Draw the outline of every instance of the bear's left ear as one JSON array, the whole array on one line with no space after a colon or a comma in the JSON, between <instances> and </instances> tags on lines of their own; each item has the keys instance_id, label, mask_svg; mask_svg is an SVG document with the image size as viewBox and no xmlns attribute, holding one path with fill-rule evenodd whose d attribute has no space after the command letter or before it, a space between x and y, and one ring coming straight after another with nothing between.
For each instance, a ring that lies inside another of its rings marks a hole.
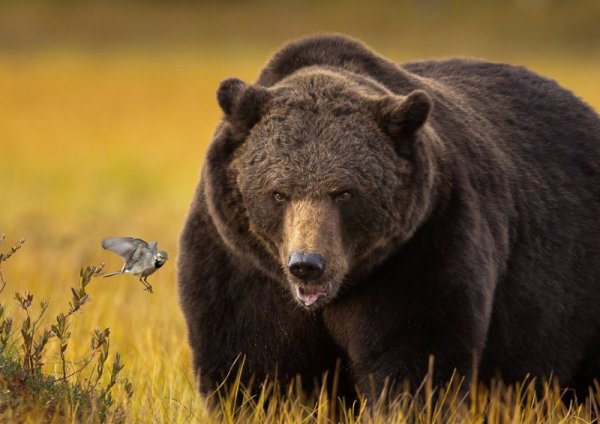
<instances>
[{"instance_id":1,"label":"bear's left ear","mask_svg":"<svg viewBox=\"0 0 600 424\"><path fill-rule=\"evenodd\" d=\"M394 95L385 97L377 102L377 114L380 127L393 139L403 135L410 135L419 129L426 121L431 111L433 102L431 98L425 91L419 90L415 90L405 97L396 96Z\"/></svg>"},{"instance_id":2,"label":"bear's left ear","mask_svg":"<svg viewBox=\"0 0 600 424\"><path fill-rule=\"evenodd\" d=\"M256 85L249 85L237 78L230 78L221 83L217 92L217 99L226 119L238 135L244 135L256 124L267 110L268 104L273 95L264 87Z\"/></svg>"}]
</instances>

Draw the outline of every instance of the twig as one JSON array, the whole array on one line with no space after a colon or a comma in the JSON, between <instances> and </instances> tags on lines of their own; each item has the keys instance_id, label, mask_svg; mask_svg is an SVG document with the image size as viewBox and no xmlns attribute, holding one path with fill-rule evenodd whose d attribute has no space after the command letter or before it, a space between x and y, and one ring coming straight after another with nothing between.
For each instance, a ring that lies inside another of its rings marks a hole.
<instances>
[{"instance_id":1,"label":"twig","mask_svg":"<svg viewBox=\"0 0 600 424\"><path fill-rule=\"evenodd\" d=\"M6 282L2 274L1 268L1 264L13 255L16 251L20 249L25 242L24 238L18 241L15 245L10 248L8 252L4 253L0 253L0 282L1 286L0 289L0 293L2 293L6 285ZM0 246L6 237L3 233L0 237Z\"/></svg>"}]
</instances>

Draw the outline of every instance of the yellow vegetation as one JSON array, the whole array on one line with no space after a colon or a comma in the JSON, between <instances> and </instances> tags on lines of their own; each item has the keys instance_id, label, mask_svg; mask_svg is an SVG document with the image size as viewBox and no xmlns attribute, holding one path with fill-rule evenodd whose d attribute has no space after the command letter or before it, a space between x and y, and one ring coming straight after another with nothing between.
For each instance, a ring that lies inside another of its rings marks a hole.
<instances>
[{"instance_id":1,"label":"yellow vegetation","mask_svg":"<svg viewBox=\"0 0 600 424\"><path fill-rule=\"evenodd\" d=\"M285 42L285 36L276 42L255 47L254 51L234 49L170 49L116 50L38 49L31 53L0 51L0 233L7 233L7 247L23 236L28 242L3 268L8 285L0 301L12 314L19 315L12 297L15 291L32 291L38 300L49 299L48 317L52 320L68 299L70 287L76 284L80 267L105 262L107 272L122 267L119 258L101 249L100 239L111 236L134 236L158 241L160 249L168 250L171 260L150 279L156 293L150 296L134 277L122 276L95 280L88 289L92 301L73 325L73 339L87 342L69 345L68 354L79 358L88 348L89 335L96 326L111 328L111 350L121 352L126 368L121 372L133 383L134 394L126 409L131 422L200 422L210 419L206 407L196 394L183 318L178 306L175 275L178 237L198 177L203 155L220 115L214 94L220 80L234 75L252 81L268 56L271 47ZM511 60L555 79L600 110L600 57L550 56L519 54ZM411 59L405 52L372 43L374 47L399 60ZM301 408L287 414L288 422L301 418Z\"/></svg>"}]
</instances>

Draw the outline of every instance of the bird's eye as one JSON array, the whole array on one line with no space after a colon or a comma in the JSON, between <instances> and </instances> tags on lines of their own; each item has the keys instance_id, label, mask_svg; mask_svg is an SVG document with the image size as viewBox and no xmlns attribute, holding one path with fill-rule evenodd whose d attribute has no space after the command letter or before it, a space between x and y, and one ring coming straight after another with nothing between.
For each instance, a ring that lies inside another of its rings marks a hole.
<instances>
[{"instance_id":1,"label":"bird's eye","mask_svg":"<svg viewBox=\"0 0 600 424\"><path fill-rule=\"evenodd\" d=\"M287 197L281 193L276 191L272 193L273 200L277 203L283 203L287 201Z\"/></svg>"},{"instance_id":2,"label":"bird's eye","mask_svg":"<svg viewBox=\"0 0 600 424\"><path fill-rule=\"evenodd\" d=\"M343 190L345 191L340 191L332 193L332 197L334 201L339 202L345 202L349 201L352 197L352 193L347 190Z\"/></svg>"}]
</instances>

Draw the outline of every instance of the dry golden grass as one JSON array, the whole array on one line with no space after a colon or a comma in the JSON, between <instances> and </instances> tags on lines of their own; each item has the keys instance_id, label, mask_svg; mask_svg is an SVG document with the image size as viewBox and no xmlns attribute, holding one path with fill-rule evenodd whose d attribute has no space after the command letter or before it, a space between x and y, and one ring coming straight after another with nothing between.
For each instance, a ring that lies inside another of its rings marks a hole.
<instances>
[{"instance_id":1,"label":"dry golden grass","mask_svg":"<svg viewBox=\"0 0 600 424\"><path fill-rule=\"evenodd\" d=\"M202 158L219 115L214 94L219 81L233 75L252 81L267 57L268 49L252 51L149 51L91 52L55 49L27 55L0 53L0 233L7 233L7 246L25 236L27 245L4 266L4 275L9 284L0 300L14 316L19 314L12 296L15 291L31 290L38 300L49 299L49 320L62 310L82 266L107 262L107 271L120 269L120 259L99 247L102 237L130 235L157 241L173 258L150 279L156 294L149 295L134 277L120 276L95 280L88 290L92 301L73 325L73 340L86 341L69 345L68 354L78 358L87 351L90 332L98 326L111 328L111 350L121 352L126 366L123 373L133 384L135 393L126 406L129 422L174 422L249 421L300 422L310 416L317 422L327 422L328 402L322 399L315 414L295 403L273 402L265 410L257 399L258 407L234 411L230 401L221 411L208 408L195 392L183 318L178 306L175 276L178 236L198 177ZM481 394L471 412L451 418L456 421L483 422L482 415L487 404L489 422L585 422L598 416L597 401L572 410L553 403L552 395L539 402L531 398L534 392L525 390L523 406L515 393L494 389L491 394ZM512 61L526 65L561 82L600 110L600 59L592 57L585 61L567 57L542 59L529 55L515 55ZM401 400L392 421L441 422L440 415ZM345 422L354 422L358 413L365 422L388 422L384 414L376 415L361 409L340 418ZM397 52L397 60L412 59ZM389 45L384 52L394 52Z\"/></svg>"}]
</instances>

